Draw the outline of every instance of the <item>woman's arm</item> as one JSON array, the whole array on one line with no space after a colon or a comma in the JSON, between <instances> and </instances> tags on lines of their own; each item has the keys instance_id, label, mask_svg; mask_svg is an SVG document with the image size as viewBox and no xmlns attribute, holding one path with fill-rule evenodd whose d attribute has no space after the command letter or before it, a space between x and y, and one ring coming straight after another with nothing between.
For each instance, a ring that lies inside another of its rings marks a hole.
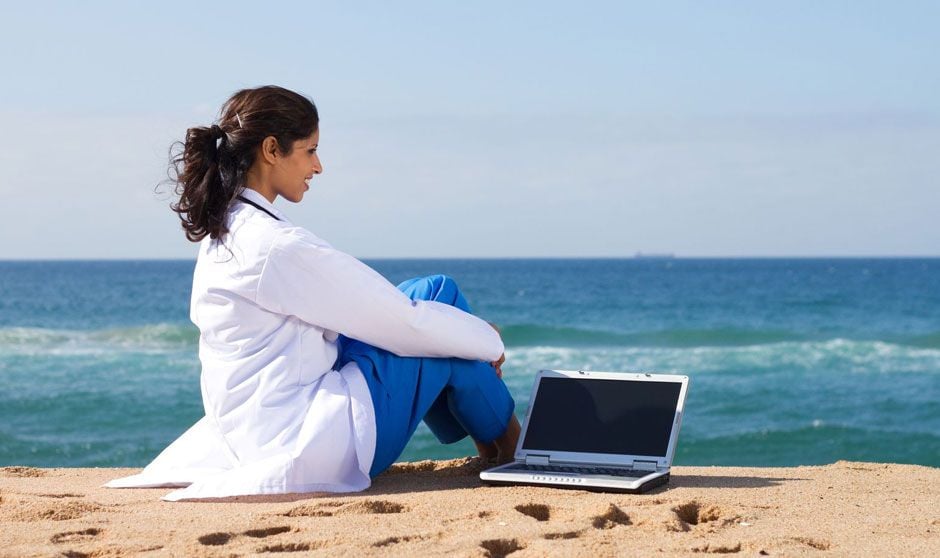
<instances>
[{"instance_id":1,"label":"woman's arm","mask_svg":"<svg viewBox=\"0 0 940 558\"><path fill-rule=\"evenodd\" d=\"M379 274L358 260L330 246L303 229L286 229L273 244L259 281L257 303L265 308L282 314L293 315L307 322L377 346L401 356L454 357L492 362L501 359L504 349L500 336L487 322L449 305L431 301L412 301Z\"/></svg>"}]
</instances>

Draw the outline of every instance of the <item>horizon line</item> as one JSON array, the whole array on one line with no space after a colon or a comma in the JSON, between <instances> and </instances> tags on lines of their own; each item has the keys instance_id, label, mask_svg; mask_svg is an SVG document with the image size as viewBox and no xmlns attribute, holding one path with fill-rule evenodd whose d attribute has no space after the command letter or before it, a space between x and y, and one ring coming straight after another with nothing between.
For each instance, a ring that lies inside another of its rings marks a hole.
<instances>
[{"instance_id":1,"label":"horizon line","mask_svg":"<svg viewBox=\"0 0 940 558\"><path fill-rule=\"evenodd\" d=\"M737 255L733 256L723 255L688 256L672 255L664 256L646 255L614 256L440 256L406 256L402 257L380 256L376 257L364 256L353 256L360 260L381 261L385 260L406 261L410 260L415 261L433 260L450 261L468 260L479 261L534 260L626 260L649 261L698 260L848 260L897 260L940 259L940 254L935 255ZM76 258L0 258L0 263L43 263L66 262L131 262L190 261L195 262L197 258L175 257L110 258L90 257L80 257Z\"/></svg>"}]
</instances>

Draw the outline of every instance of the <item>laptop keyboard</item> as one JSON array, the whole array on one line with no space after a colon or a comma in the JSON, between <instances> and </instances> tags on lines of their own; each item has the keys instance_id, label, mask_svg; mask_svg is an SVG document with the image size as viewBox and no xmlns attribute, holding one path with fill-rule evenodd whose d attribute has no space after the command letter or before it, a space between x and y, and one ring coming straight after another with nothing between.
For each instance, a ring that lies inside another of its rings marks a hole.
<instances>
[{"instance_id":1,"label":"laptop keyboard","mask_svg":"<svg viewBox=\"0 0 940 558\"><path fill-rule=\"evenodd\" d=\"M650 473L650 471L643 471L641 472L628 469L587 466L568 466L546 465L529 465L522 463L505 467L503 470L514 470L531 472L536 473L563 473L589 475L603 475L614 476L622 478L640 478Z\"/></svg>"}]
</instances>

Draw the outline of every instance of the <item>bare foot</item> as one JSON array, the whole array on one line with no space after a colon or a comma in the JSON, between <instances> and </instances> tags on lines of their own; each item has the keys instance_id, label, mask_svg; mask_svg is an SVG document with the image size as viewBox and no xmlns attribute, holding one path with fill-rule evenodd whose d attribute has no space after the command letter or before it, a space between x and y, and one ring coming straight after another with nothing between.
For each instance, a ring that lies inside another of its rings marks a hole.
<instances>
[{"instance_id":1,"label":"bare foot","mask_svg":"<svg viewBox=\"0 0 940 558\"><path fill-rule=\"evenodd\" d=\"M485 443L473 439L480 457L486 460L489 460L498 458L499 452L498 448L494 442Z\"/></svg>"},{"instance_id":2,"label":"bare foot","mask_svg":"<svg viewBox=\"0 0 940 558\"><path fill-rule=\"evenodd\" d=\"M498 451L496 457L497 463L502 464L513 461L515 451L521 431L521 426L517 418L513 415L510 420L505 432L493 442Z\"/></svg>"}]
</instances>

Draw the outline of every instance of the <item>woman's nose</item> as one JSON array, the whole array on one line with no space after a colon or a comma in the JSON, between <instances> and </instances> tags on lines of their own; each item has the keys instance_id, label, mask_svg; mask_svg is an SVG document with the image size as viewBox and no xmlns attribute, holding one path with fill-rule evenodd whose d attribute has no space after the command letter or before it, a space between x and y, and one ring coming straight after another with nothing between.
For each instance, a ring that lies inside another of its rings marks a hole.
<instances>
[{"instance_id":1,"label":"woman's nose","mask_svg":"<svg viewBox=\"0 0 940 558\"><path fill-rule=\"evenodd\" d=\"M316 157L314 162L313 171L316 174L321 174L322 172L322 165L320 161L319 157Z\"/></svg>"}]
</instances>

